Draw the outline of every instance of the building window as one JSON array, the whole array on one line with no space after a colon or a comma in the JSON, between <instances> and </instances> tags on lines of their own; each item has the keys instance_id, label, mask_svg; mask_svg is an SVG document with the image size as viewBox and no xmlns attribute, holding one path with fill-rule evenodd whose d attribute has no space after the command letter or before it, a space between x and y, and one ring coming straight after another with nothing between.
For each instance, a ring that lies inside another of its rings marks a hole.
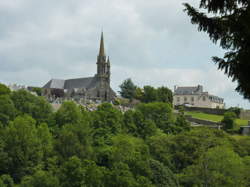
<instances>
[{"instance_id":1,"label":"building window","mask_svg":"<svg viewBox=\"0 0 250 187\"><path fill-rule=\"evenodd\" d=\"M177 97L177 102L180 102L180 97Z\"/></svg>"},{"instance_id":2,"label":"building window","mask_svg":"<svg viewBox=\"0 0 250 187\"><path fill-rule=\"evenodd\" d=\"M206 97L204 95L203 97L203 101L206 101Z\"/></svg>"},{"instance_id":3,"label":"building window","mask_svg":"<svg viewBox=\"0 0 250 187\"><path fill-rule=\"evenodd\" d=\"M191 97L191 101L194 102L194 97Z\"/></svg>"},{"instance_id":4,"label":"building window","mask_svg":"<svg viewBox=\"0 0 250 187\"><path fill-rule=\"evenodd\" d=\"M184 102L187 102L187 98L185 96L184 98Z\"/></svg>"}]
</instances>

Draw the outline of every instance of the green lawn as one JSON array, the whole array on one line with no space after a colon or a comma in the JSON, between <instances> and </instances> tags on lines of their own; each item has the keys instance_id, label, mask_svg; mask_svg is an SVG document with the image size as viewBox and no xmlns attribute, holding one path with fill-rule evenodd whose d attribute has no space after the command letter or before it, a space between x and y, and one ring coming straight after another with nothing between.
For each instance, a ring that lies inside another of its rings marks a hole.
<instances>
[{"instance_id":1,"label":"green lawn","mask_svg":"<svg viewBox=\"0 0 250 187\"><path fill-rule=\"evenodd\" d=\"M221 115L208 114L199 112L194 112L189 111L185 112L186 115L190 115L194 118L208 120L216 122L220 122L223 118L223 116ZM236 122L238 126L243 126L248 125L248 120L236 119Z\"/></svg>"}]
</instances>

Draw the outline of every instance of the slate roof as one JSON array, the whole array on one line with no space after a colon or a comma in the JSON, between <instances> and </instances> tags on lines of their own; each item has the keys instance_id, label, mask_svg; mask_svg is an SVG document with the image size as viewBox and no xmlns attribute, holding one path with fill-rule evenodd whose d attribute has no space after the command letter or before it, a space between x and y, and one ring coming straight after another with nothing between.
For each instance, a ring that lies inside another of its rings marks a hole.
<instances>
[{"instance_id":1,"label":"slate roof","mask_svg":"<svg viewBox=\"0 0 250 187\"><path fill-rule=\"evenodd\" d=\"M97 83L97 81L96 77L87 77L87 78L69 79L68 80L54 79L50 80L48 83L43 86L43 88L47 88L64 89L68 89L81 88L85 88L87 89L95 87Z\"/></svg>"},{"instance_id":2,"label":"slate roof","mask_svg":"<svg viewBox=\"0 0 250 187\"><path fill-rule=\"evenodd\" d=\"M64 89L65 80L57 79L53 79L51 80L46 84L42 87L44 88L51 88L60 89Z\"/></svg>"},{"instance_id":3,"label":"slate roof","mask_svg":"<svg viewBox=\"0 0 250 187\"><path fill-rule=\"evenodd\" d=\"M197 94L201 94L203 90L202 91L202 86L198 86L194 87L177 87L174 92L176 95L190 95Z\"/></svg>"}]
</instances>

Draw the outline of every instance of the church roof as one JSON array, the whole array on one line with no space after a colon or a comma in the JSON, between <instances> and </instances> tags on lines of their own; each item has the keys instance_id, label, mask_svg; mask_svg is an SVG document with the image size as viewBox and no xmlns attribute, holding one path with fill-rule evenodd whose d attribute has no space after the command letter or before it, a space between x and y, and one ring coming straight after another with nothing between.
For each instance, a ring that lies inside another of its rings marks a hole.
<instances>
[{"instance_id":1,"label":"church roof","mask_svg":"<svg viewBox=\"0 0 250 187\"><path fill-rule=\"evenodd\" d=\"M50 88L59 89L63 89L64 88L65 80L57 79L51 79L50 81L43 86L43 88Z\"/></svg>"},{"instance_id":2,"label":"church roof","mask_svg":"<svg viewBox=\"0 0 250 187\"><path fill-rule=\"evenodd\" d=\"M87 89L95 87L97 83L97 81L96 77L87 77L87 78L69 79L68 80L54 79L50 80L47 84L44 85L43 88L47 88L62 89L68 89L81 88L85 88Z\"/></svg>"},{"instance_id":3,"label":"church roof","mask_svg":"<svg viewBox=\"0 0 250 187\"><path fill-rule=\"evenodd\" d=\"M91 88L95 86L97 81L96 82L96 78L94 77L89 77L85 78L71 79L65 80L64 88L66 89L81 88Z\"/></svg>"}]
</instances>

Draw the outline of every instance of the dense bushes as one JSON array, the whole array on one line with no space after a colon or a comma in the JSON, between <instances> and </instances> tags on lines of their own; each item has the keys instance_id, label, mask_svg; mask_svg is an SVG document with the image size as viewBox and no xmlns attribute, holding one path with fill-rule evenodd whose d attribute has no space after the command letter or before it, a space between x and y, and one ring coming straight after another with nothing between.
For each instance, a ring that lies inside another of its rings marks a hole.
<instances>
[{"instance_id":1,"label":"dense bushes","mask_svg":"<svg viewBox=\"0 0 250 187\"><path fill-rule=\"evenodd\" d=\"M216 186L250 186L250 180L248 174L250 170L250 152L247 138L235 140L225 132L206 128L199 128L191 129L190 125L182 114L177 116L173 114L171 105L164 103L154 103L140 104L134 109L123 113L107 103L100 105L96 111L90 112L86 111L72 102L65 102L57 112L53 113L49 105L43 98L34 96L22 90L14 93L4 91L0 98L0 114L1 118L0 131L0 186L12 186L16 184L22 187L30 186L39 187L70 187L75 186L106 187L161 187L194 186L211 185L211 181ZM2 106L6 107L5 111ZM207 169L202 166L206 165Z\"/></svg>"}]
</instances>

